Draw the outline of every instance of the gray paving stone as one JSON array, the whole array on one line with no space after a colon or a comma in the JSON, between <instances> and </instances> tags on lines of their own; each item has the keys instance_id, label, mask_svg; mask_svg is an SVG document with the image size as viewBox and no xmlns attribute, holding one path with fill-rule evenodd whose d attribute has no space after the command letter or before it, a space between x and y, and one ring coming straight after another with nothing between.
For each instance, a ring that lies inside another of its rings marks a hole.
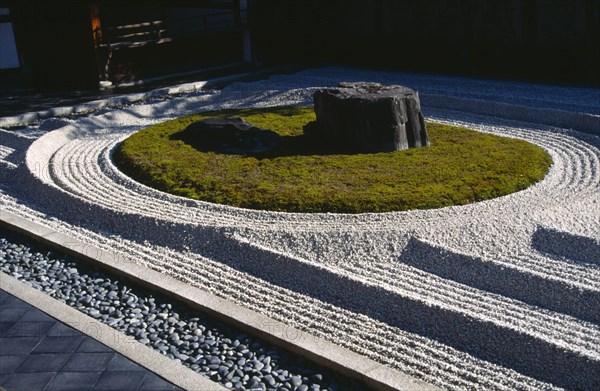
<instances>
[{"instance_id":1,"label":"gray paving stone","mask_svg":"<svg viewBox=\"0 0 600 391\"><path fill-rule=\"evenodd\" d=\"M36 390L84 390L88 389L111 390L136 390L141 386L146 390L180 390L180 389L83 333L62 323L0 289L0 309L4 317L0 319L0 331L5 331L0 337L0 385L8 391L21 390L31 391ZM10 322L4 319L15 319Z\"/></svg>"},{"instance_id":2,"label":"gray paving stone","mask_svg":"<svg viewBox=\"0 0 600 391\"><path fill-rule=\"evenodd\" d=\"M16 308L20 308L30 310L28 309L34 308L34 307L23 301L11 295L9 295L2 303L2 307L3 309Z\"/></svg>"},{"instance_id":3,"label":"gray paving stone","mask_svg":"<svg viewBox=\"0 0 600 391\"><path fill-rule=\"evenodd\" d=\"M104 345L89 337L86 337L79 347L77 348L76 352L112 352L114 351L110 348Z\"/></svg>"},{"instance_id":4,"label":"gray paving stone","mask_svg":"<svg viewBox=\"0 0 600 391\"><path fill-rule=\"evenodd\" d=\"M46 336L35 348L32 352L33 354L46 353L71 353L75 351L84 339L83 335L74 337L70 336L62 337L52 337Z\"/></svg>"},{"instance_id":5,"label":"gray paving stone","mask_svg":"<svg viewBox=\"0 0 600 391\"><path fill-rule=\"evenodd\" d=\"M83 336L84 334L77 330L68 326L63 323L58 322L48 331L47 336L56 337L68 337Z\"/></svg>"},{"instance_id":6,"label":"gray paving stone","mask_svg":"<svg viewBox=\"0 0 600 391\"><path fill-rule=\"evenodd\" d=\"M48 373L16 373L11 376L1 385L9 391L32 391L43 390L55 375L55 373L50 372Z\"/></svg>"},{"instance_id":7,"label":"gray paving stone","mask_svg":"<svg viewBox=\"0 0 600 391\"><path fill-rule=\"evenodd\" d=\"M146 372L138 371L104 371L100 377L93 390L103 391L116 390L138 390L146 376Z\"/></svg>"},{"instance_id":8,"label":"gray paving stone","mask_svg":"<svg viewBox=\"0 0 600 391\"><path fill-rule=\"evenodd\" d=\"M39 321L52 322L56 322L56 320L43 312L35 308L32 308L24 314L20 321Z\"/></svg>"},{"instance_id":9,"label":"gray paving stone","mask_svg":"<svg viewBox=\"0 0 600 391\"><path fill-rule=\"evenodd\" d=\"M42 372L57 372L62 367L69 357L69 354L30 354L27 358L15 371L17 373Z\"/></svg>"},{"instance_id":10,"label":"gray paving stone","mask_svg":"<svg viewBox=\"0 0 600 391\"><path fill-rule=\"evenodd\" d=\"M140 391L165 391L178 390L182 390L182 389L166 381L153 373L149 373L148 375L140 387Z\"/></svg>"},{"instance_id":11,"label":"gray paving stone","mask_svg":"<svg viewBox=\"0 0 600 391\"><path fill-rule=\"evenodd\" d=\"M13 322L17 321L28 312L28 308L16 307L9 308L4 306L0 310L0 322Z\"/></svg>"},{"instance_id":12,"label":"gray paving stone","mask_svg":"<svg viewBox=\"0 0 600 391\"><path fill-rule=\"evenodd\" d=\"M50 382L45 390L46 391L62 391L75 390L79 391L92 390L102 372L59 372Z\"/></svg>"},{"instance_id":13,"label":"gray paving stone","mask_svg":"<svg viewBox=\"0 0 600 391\"><path fill-rule=\"evenodd\" d=\"M16 323L16 321L14 322L2 322L4 321L0 322L0 337L5 337L6 332L13 327Z\"/></svg>"},{"instance_id":14,"label":"gray paving stone","mask_svg":"<svg viewBox=\"0 0 600 391\"><path fill-rule=\"evenodd\" d=\"M0 356L0 375L9 375L13 373L22 363L29 355L6 355L4 356Z\"/></svg>"},{"instance_id":15,"label":"gray paving stone","mask_svg":"<svg viewBox=\"0 0 600 391\"><path fill-rule=\"evenodd\" d=\"M121 355L115 355L108 365L107 370L112 371L146 371L146 369L142 367Z\"/></svg>"},{"instance_id":16,"label":"gray paving stone","mask_svg":"<svg viewBox=\"0 0 600 391\"><path fill-rule=\"evenodd\" d=\"M106 369L110 361L117 354L113 353L74 353L61 369L61 371L72 372L93 372L97 371L100 372Z\"/></svg>"},{"instance_id":17,"label":"gray paving stone","mask_svg":"<svg viewBox=\"0 0 600 391\"><path fill-rule=\"evenodd\" d=\"M0 338L0 356L5 355L9 355L28 354L35 348L41 339L32 337L17 337L15 338Z\"/></svg>"},{"instance_id":18,"label":"gray paving stone","mask_svg":"<svg viewBox=\"0 0 600 391\"><path fill-rule=\"evenodd\" d=\"M4 335L4 338L25 337L36 337L34 338L42 339L53 326L54 326L55 322L33 321L20 321L11 328L7 330Z\"/></svg>"}]
</instances>

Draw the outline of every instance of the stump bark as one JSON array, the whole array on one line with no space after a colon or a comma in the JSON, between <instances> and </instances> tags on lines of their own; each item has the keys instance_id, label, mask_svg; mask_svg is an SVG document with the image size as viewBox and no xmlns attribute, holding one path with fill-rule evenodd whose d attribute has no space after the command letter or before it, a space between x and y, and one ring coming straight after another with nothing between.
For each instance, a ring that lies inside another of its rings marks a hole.
<instances>
[{"instance_id":1,"label":"stump bark","mask_svg":"<svg viewBox=\"0 0 600 391\"><path fill-rule=\"evenodd\" d=\"M346 146L364 152L387 152L427 146L429 142L417 92L407 87L395 85L389 86L384 86L378 83L339 83L337 88L318 89L314 94L314 106L317 118L316 127L320 138L327 142Z\"/></svg>"}]
</instances>

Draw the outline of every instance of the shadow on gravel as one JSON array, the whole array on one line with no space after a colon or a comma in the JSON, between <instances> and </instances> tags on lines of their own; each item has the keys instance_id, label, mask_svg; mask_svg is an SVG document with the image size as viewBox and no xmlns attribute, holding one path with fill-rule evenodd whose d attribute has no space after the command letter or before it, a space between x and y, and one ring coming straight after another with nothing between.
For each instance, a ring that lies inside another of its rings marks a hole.
<instances>
[{"instance_id":1,"label":"shadow on gravel","mask_svg":"<svg viewBox=\"0 0 600 391\"><path fill-rule=\"evenodd\" d=\"M304 134L289 136L281 136L271 130L254 127L239 118L231 117L222 118L218 117L195 122L190 125L185 129L171 135L169 140L180 140L200 152L212 152L223 154L240 155L246 157L253 157L257 159L272 159L281 157L304 156L349 155L363 152L347 145L343 145L340 141L336 142L320 138L314 121L304 126ZM233 126L229 123L235 120L242 120Z\"/></svg>"},{"instance_id":2,"label":"shadow on gravel","mask_svg":"<svg viewBox=\"0 0 600 391\"><path fill-rule=\"evenodd\" d=\"M532 247L538 251L554 256L558 256L570 261L578 263L596 265L600 266L600 243L593 239L541 227L538 227L532 238Z\"/></svg>"},{"instance_id":3,"label":"shadow on gravel","mask_svg":"<svg viewBox=\"0 0 600 391\"><path fill-rule=\"evenodd\" d=\"M464 313L443 307L374 285L355 280L313 264L246 243L232 236L232 228L206 226L202 227L123 212L115 213L100 206L70 195L57 188L46 185L22 171L20 195L37 203L36 207L46 212L47 219L53 217L106 235L117 236L146 246L150 243L179 251L192 251L200 255L292 291L301 293L344 309L365 315L393 326L440 342L484 360L510 368L528 376L563 387L575 389L600 389L600 362L574 351L562 348L548 341L505 327L468 316ZM253 294L250 288L247 294Z\"/></svg>"},{"instance_id":4,"label":"shadow on gravel","mask_svg":"<svg viewBox=\"0 0 600 391\"><path fill-rule=\"evenodd\" d=\"M600 324L600 293L566 285L559 281L550 280L536 274L529 273L498 263L458 253L431 245L423 241L412 238L400 257L399 261L434 275L476 288L515 299L531 305L566 314L588 321Z\"/></svg>"},{"instance_id":5,"label":"shadow on gravel","mask_svg":"<svg viewBox=\"0 0 600 391\"><path fill-rule=\"evenodd\" d=\"M506 327L470 317L450 309L433 305L390 290L346 277L315 265L236 240L226 235L221 239L221 254L210 254L211 258L216 259L232 267L296 292L302 293L350 311L357 312L401 329L433 339L484 360L510 368L528 376L563 387L587 389L597 389L600 385L600 362L581 355L577 352L560 348L554 344Z\"/></svg>"}]
</instances>

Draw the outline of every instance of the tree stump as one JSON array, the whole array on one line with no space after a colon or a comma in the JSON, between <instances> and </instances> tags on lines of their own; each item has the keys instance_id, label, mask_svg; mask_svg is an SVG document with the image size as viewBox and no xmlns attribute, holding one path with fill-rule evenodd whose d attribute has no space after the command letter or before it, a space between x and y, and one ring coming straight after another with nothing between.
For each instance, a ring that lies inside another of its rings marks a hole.
<instances>
[{"instance_id":1,"label":"tree stump","mask_svg":"<svg viewBox=\"0 0 600 391\"><path fill-rule=\"evenodd\" d=\"M389 86L384 86L378 83L350 83L344 82L339 84L337 88L318 89L314 94L314 106L317 118L316 125L318 132L317 137L338 145L343 145L364 152L385 152L401 150L429 145L428 137L417 92L407 87L395 85Z\"/></svg>"}]
</instances>

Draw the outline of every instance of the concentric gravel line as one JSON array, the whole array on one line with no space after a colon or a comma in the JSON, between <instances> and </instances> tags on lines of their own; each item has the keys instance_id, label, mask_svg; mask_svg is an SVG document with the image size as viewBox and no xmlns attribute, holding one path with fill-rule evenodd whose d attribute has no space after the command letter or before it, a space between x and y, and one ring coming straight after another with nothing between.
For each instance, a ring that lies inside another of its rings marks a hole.
<instances>
[{"instance_id":1,"label":"concentric gravel line","mask_svg":"<svg viewBox=\"0 0 600 391\"><path fill-rule=\"evenodd\" d=\"M72 164L67 164L67 167L70 168L75 167L76 169L80 169L82 168L80 166ZM75 154L75 160L81 162L81 157ZM80 185L82 183L88 183L90 182L83 181L79 181ZM84 168L89 164L84 164L82 167L84 167ZM60 165L54 165L59 167L60 167ZM65 166L63 165L61 166L63 167ZM81 173L82 172L78 173L81 174ZM87 161L86 163L88 163ZM85 170L84 171L85 173Z\"/></svg>"},{"instance_id":2,"label":"concentric gravel line","mask_svg":"<svg viewBox=\"0 0 600 391\"><path fill-rule=\"evenodd\" d=\"M521 388L525 383L531 383L532 380L509 370L506 374L504 369L484 362L468 360L469 355L465 355L458 363L465 366L463 368L476 368L483 364L492 367L488 371L484 371L488 374L480 381L487 383L487 375L494 373L496 378L498 377L498 373L505 373L505 380L510 383L515 379L521 380L516 384L520 384ZM320 320L325 324L330 322L329 330L331 331L324 333L317 333L321 336L330 339L334 335L337 328L335 319L345 319L344 323L355 317L354 314L351 319L344 316L340 317L334 313L328 313ZM264 311L263 304L259 299L255 299L255 305L250 307L260 312ZM275 318L284 321L290 321L285 315L281 316L279 310L271 315ZM549 386L542 383L534 382L531 387L534 389L545 389ZM437 384L441 384L451 388L457 387L451 383L440 383L441 380L435 377L431 380ZM414 357L414 351L409 350L404 358L401 357L398 362L404 362L409 357ZM396 346L411 346L415 344L408 341L400 341L396 343ZM219 286L214 293L227 294L230 287L228 286L224 286L225 290L221 291ZM273 292L267 288L265 290L268 295L263 297L269 299L273 297ZM367 331L366 336L370 337L365 340L373 339L373 335L372 331ZM448 368L448 362L440 361L440 366ZM353 343L350 344L346 343L342 345L352 348L357 348ZM402 335L401 331L397 330L394 334L394 336ZM481 372L481 368L475 372L477 373ZM248 305L248 302L244 300L245 305ZM309 316L314 317L314 312ZM445 349L449 349L441 345L439 345ZM280 301L276 306L281 305ZM306 324L306 323L303 322L299 325ZM384 340L386 343L391 341ZM129 246L125 245L123 246L126 248ZM432 341L430 344L435 345Z\"/></svg>"},{"instance_id":3,"label":"concentric gravel line","mask_svg":"<svg viewBox=\"0 0 600 391\"><path fill-rule=\"evenodd\" d=\"M489 383L488 375L495 374L496 379L499 373L504 373L504 382L510 383L517 382L522 388L524 384L532 383L531 389L548 389L551 387L546 384L537 382L530 383L533 381L513 371L504 369L478 360L472 361L468 355L464 355L464 353L459 353L462 355L461 359L456 360L459 365L463 367L463 371L471 371L472 373L473 368L480 368L475 373L484 373L484 377L480 381L484 383ZM355 318L355 314L350 318L343 316L341 318L335 313L327 313L322 317L322 322L331 324L328 329L330 331L323 333L316 333L323 337L330 340L333 334L334 335L337 328L337 322L331 320L334 319L343 319L347 322ZM439 383L443 380L434 377L432 382L451 388L458 386L454 383L444 383L446 382ZM402 363L414 356L415 352L409 349L405 357L401 357L398 362ZM411 340L407 341L397 341L394 346L414 346L414 342L410 342ZM254 306L250 306L260 312L264 310L261 302L257 299ZM280 316L280 312L278 310L273 317L283 321L290 320L284 314ZM221 291L219 286L215 291L216 293L227 294L231 286L224 286L225 291ZM445 362L441 359L439 366L444 367L448 370L448 360L453 357L448 357ZM264 297L269 299L269 298L273 297L273 292L267 288L265 290L268 295ZM356 348L355 343L343 343L344 346L351 348ZM394 337L394 339L403 333L398 330L390 335ZM483 364L487 365L491 369L483 371L483 368L479 367ZM373 331L367 331L365 335L373 338ZM447 350L448 348L440 344L440 348ZM431 341L429 341L428 345L436 345ZM373 356L377 350L371 352L370 356ZM376 328L378 331L380 327L386 327L382 325ZM384 338L384 342L391 342L385 338ZM423 375L429 374L427 372L420 374ZM123 246L127 249L127 244ZM443 352L440 357L444 357ZM301 325L306 323L302 321ZM408 372L414 373L414 370ZM309 316L314 317L314 314ZM502 387L497 388L502 390ZM422 339L422 337L416 337ZM369 338L365 339L369 341ZM454 353L458 355L458 352ZM248 305L247 301L245 304ZM313 299L307 298L311 300Z\"/></svg>"},{"instance_id":4,"label":"concentric gravel line","mask_svg":"<svg viewBox=\"0 0 600 391\"><path fill-rule=\"evenodd\" d=\"M146 204L144 203L139 202L138 205L141 204ZM161 205L165 205L165 203L160 203L162 204L158 204ZM149 201L148 199L144 199L144 201ZM157 205L153 205L154 208ZM166 216L160 216L164 218ZM214 220L212 220L212 221L214 225ZM232 222L230 221L226 222L228 223ZM322 226L319 228L323 228ZM130 208L133 209L135 208ZM212 215L211 217L213 217Z\"/></svg>"},{"instance_id":5,"label":"concentric gravel line","mask_svg":"<svg viewBox=\"0 0 600 391\"><path fill-rule=\"evenodd\" d=\"M75 144L82 147L74 150L67 148L66 156L73 156L74 160L68 161L64 164L63 160L58 163L54 162L53 167L62 167L67 169L67 179L70 173L75 183L84 188L92 189L87 194L99 194L107 190L107 188L102 188L102 183L100 183L101 189L95 189L87 184L96 183L96 181L81 180L82 176L89 172L87 167L95 167L92 162L86 160L83 156L90 156L89 149L93 151L96 146L103 147L105 143L101 141L84 142L81 141L77 142L71 142L66 146L71 146ZM442 307L449 305L457 310L464 311L465 298L469 296L465 291L460 291L455 294L451 294L452 290L443 280L437 282L436 287L439 287L439 293L436 298L442 303ZM409 286L414 289L419 288L423 297L431 298L431 295L436 293L430 288L431 276L426 276L420 279L415 275L410 273L410 270L405 270L405 274L401 274L405 286ZM479 303L479 306L474 305L470 306L470 311L478 310L483 314L489 314L483 319L493 320L489 316L493 308L503 308L506 312L508 303L492 303L488 306L482 306L485 301L481 296L476 296L471 299L474 303ZM109 194L111 199L117 204L126 204L131 207L126 198L122 200L111 191ZM358 270L351 270L365 278L374 273L371 271ZM543 322L550 320L541 318L537 328L538 333L544 330ZM572 324L566 324L562 331L567 330L578 330ZM85 194L85 190L80 189L76 189L76 194ZM452 305L448 300L453 296L456 304ZM553 319L553 323L556 328L559 324L558 319ZM582 331L580 335L585 335L590 334L590 330L586 331ZM52 159L55 160L58 154L67 147L63 147ZM513 322L521 316L512 316ZM395 276L388 277L388 281L393 281ZM393 286L400 288L398 280ZM518 323L514 327L519 328L523 326ZM405 294L409 294L410 290L404 290ZM502 323L507 322L507 319L499 321ZM596 336L600 338L600 334L596 333ZM420 288L416 283L420 282ZM473 317L475 313L470 312ZM530 319L536 318L532 315ZM98 156L92 153L91 156ZM381 273L378 278L382 278ZM92 148L83 148L89 146ZM76 172L69 171L69 169Z\"/></svg>"},{"instance_id":6,"label":"concentric gravel line","mask_svg":"<svg viewBox=\"0 0 600 391\"><path fill-rule=\"evenodd\" d=\"M408 267L401 268L407 275L401 282L394 279L398 271L397 258L412 235L450 250L458 248L468 256L483 258L492 250L493 262L592 292L599 292L600 269L592 265L571 262L532 250L530 240L539 226L554 227L586 237L593 237L594 229L600 226L581 214L578 205L594 208L593 197L600 191L598 142L593 137L546 127L439 110L453 124L460 122L487 132L525 139L544 147L552 154L555 164L545 180L527 190L494 200L458 208L363 216L341 215L335 216L262 213L195 202L157 192L132 181L116 170L109 157L114 145L136 126L163 119L139 120L133 117L159 111L165 117L177 115L172 108L183 103L183 114L193 111L192 105L179 98L172 106L167 103L128 108L126 116L120 117L119 110L108 111L86 121L79 134L88 134L91 140L80 143L77 139L62 145L46 161L51 164L48 183L57 202L73 202L75 211L89 210L89 222L80 217L50 223L106 249L116 251L126 260L140 263L209 290L243 305L373 357L392 366L405 368L431 382L451 388L471 388L476 385L500 389L552 387L514 371L476 358L425 337L410 333L371 318L278 286L233 268L243 257L220 263L225 250L216 251L198 244L188 237L189 250L161 239L157 230L175 229L187 236L192 231L216 240L234 250L230 235L237 235L241 240L266 246L265 250L301 258L328 268L334 274L387 284L389 291L408 289L411 283L409 276L418 280L419 300L435 295L442 308L456 302L455 311L474 314L483 323L487 312L501 311L492 319L516 330L522 325L529 332L582 350L597 333L597 325L591 325L594 332L586 336L586 326L569 316L542 310ZM310 94L304 87L329 85L339 78L350 80L354 77L326 70L298 75L290 90L290 76L281 76L264 83L237 83L210 97L203 97L198 107L238 107L242 105L266 105L305 101ZM139 229L150 229L149 224L157 224L144 243L141 234L118 236L122 229L110 228L111 217L134 224L138 220ZM60 207L46 201L37 203L51 213L68 216ZM26 179L21 188L32 182L32 189L20 193L25 195L37 190L47 193L47 189ZM135 125L121 132L110 124L114 121ZM36 215L24 206L13 205L9 199L8 205L26 215ZM328 242L326 256L311 255ZM380 79L393 80L395 74L376 74ZM311 244L311 234L328 239ZM68 221L88 227L91 231L69 226ZM112 127L104 132L94 132L93 126ZM427 293L428 284L439 284L439 289ZM423 354L413 356L416 345ZM98 235L92 231L102 231L111 236ZM189 229L201 226L209 230Z\"/></svg>"}]
</instances>

